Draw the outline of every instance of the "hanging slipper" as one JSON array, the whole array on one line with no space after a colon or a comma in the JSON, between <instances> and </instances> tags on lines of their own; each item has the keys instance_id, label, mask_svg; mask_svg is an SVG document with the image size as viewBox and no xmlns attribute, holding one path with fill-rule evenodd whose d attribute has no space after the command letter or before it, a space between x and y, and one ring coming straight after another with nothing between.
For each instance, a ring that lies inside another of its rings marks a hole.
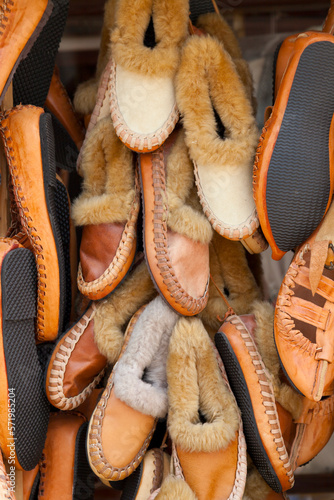
<instances>
[{"instance_id":1,"label":"hanging slipper","mask_svg":"<svg viewBox=\"0 0 334 500\"><path fill-rule=\"evenodd\" d=\"M174 329L170 342L167 366L168 394L168 429L175 448L174 461L175 474L184 479L198 500L225 499L233 500L242 499L245 485L247 465L245 444L241 421L235 399L228 385L223 365L200 320L196 318L181 318Z\"/></svg>"},{"instance_id":2,"label":"hanging slipper","mask_svg":"<svg viewBox=\"0 0 334 500\"><path fill-rule=\"evenodd\" d=\"M69 0L52 0L53 8L49 18L36 40L28 54L20 63L15 73L13 81L13 98L14 106L21 104L24 105L28 104L40 107L43 107L47 96L54 68L56 56L62 35L65 27L69 6Z\"/></svg>"},{"instance_id":3,"label":"hanging slipper","mask_svg":"<svg viewBox=\"0 0 334 500\"><path fill-rule=\"evenodd\" d=\"M40 478L38 495L38 499L56 500L60 498L64 500L69 500L77 498L84 498L88 500L93 500L94 494L94 480L87 461L85 448L87 429L88 425L85 417L78 413L70 413L58 412L50 416L50 421L47 434L47 438L40 463Z\"/></svg>"},{"instance_id":4,"label":"hanging slipper","mask_svg":"<svg viewBox=\"0 0 334 500\"><path fill-rule=\"evenodd\" d=\"M45 384L47 398L52 405L62 410L71 410L83 404L85 400L89 397L104 375L107 363L114 364L118 359L123 342L123 334L122 327L127 324L133 314L153 297L155 293L154 288L144 263L141 263L122 283L107 300L99 303L92 303L80 319L58 339L48 363ZM128 296L132 297L130 302Z\"/></svg>"},{"instance_id":5,"label":"hanging slipper","mask_svg":"<svg viewBox=\"0 0 334 500\"><path fill-rule=\"evenodd\" d=\"M254 195L261 225L265 237L272 249L272 257L277 261L288 251L302 244L317 227L328 210L333 193L334 183L332 149L332 119L334 112L334 98L331 91L334 84L334 73L332 61L334 62L334 40L331 34L312 32L306 32L290 38L282 45L278 57L277 76L275 85L277 94L274 105L266 122L260 139L254 165ZM307 124L312 123L312 130Z\"/></svg>"},{"instance_id":6,"label":"hanging slipper","mask_svg":"<svg viewBox=\"0 0 334 500\"><path fill-rule=\"evenodd\" d=\"M116 288L128 271L133 261L136 251L137 233L136 228L139 209L139 187L134 162L133 153L124 146L114 133L110 118L107 117L97 123L84 146L81 166L84 179L82 194L75 200L72 209L72 216L76 226L83 226L80 250L80 260L78 272L78 287L80 292L91 300L98 300L103 298Z\"/></svg>"},{"instance_id":7,"label":"hanging slipper","mask_svg":"<svg viewBox=\"0 0 334 500\"><path fill-rule=\"evenodd\" d=\"M146 453L142 461L135 471L127 478L124 481L122 489L122 500L149 500L154 498L164 479L168 476L170 467L170 456L161 449L154 448L146 452Z\"/></svg>"},{"instance_id":8,"label":"hanging slipper","mask_svg":"<svg viewBox=\"0 0 334 500\"><path fill-rule=\"evenodd\" d=\"M45 25L50 17L53 7L53 2L49 0L37 0L33 4L28 0L22 0L18 6L13 0L7 0L2 3L1 8L1 16L2 20L1 25L0 39L1 55L0 62L1 66L0 91L0 103L1 103L12 80L15 72L20 63L29 53Z\"/></svg>"},{"instance_id":9,"label":"hanging slipper","mask_svg":"<svg viewBox=\"0 0 334 500\"><path fill-rule=\"evenodd\" d=\"M194 181L192 167L184 141L184 132L178 128L160 149L150 154L144 154L139 156L141 185L142 189L144 217L144 250L149 269L154 282L159 292L175 311L184 315L194 315L204 309L208 299L209 257L209 249L208 245L212 236L212 231L210 225L202 213L197 208L192 196Z\"/></svg>"},{"instance_id":10,"label":"hanging slipper","mask_svg":"<svg viewBox=\"0 0 334 500\"><path fill-rule=\"evenodd\" d=\"M193 24L197 24L198 17L204 14L211 12L215 12L217 13L219 12L215 0L190 0L189 4L190 12L190 17L191 21Z\"/></svg>"},{"instance_id":11,"label":"hanging slipper","mask_svg":"<svg viewBox=\"0 0 334 500\"><path fill-rule=\"evenodd\" d=\"M66 284L63 248L57 214L55 199L57 186L53 134L51 117L40 108L32 106L18 106L1 115L0 128L8 164L12 197L12 204L11 208L16 227L9 231L10 237L19 237L19 232L26 245L33 249L37 265L38 288L37 325L36 336L39 341L54 340L63 329L65 304L65 292Z\"/></svg>"},{"instance_id":12,"label":"hanging slipper","mask_svg":"<svg viewBox=\"0 0 334 500\"><path fill-rule=\"evenodd\" d=\"M258 328L263 328L263 324L257 325L255 315L247 315L237 316L233 314L227 318L215 336L216 345L225 366L229 381L241 411L247 445L247 450L259 472L268 484L274 491L279 493L293 487L294 481L293 469L286 449L278 415L272 379L257 348L254 338L254 331ZM272 323L268 322L266 333L271 336ZM257 310L261 315L261 308Z\"/></svg>"},{"instance_id":13,"label":"hanging slipper","mask_svg":"<svg viewBox=\"0 0 334 500\"><path fill-rule=\"evenodd\" d=\"M36 266L33 253L29 249L23 248L16 240L9 239L0 239L1 273L1 327L0 350L1 361L0 390L0 447L6 462L20 470L30 470L36 466L41 456L45 440L49 414L48 404L43 389L43 376L38 357L35 341L36 301Z\"/></svg>"},{"instance_id":14,"label":"hanging slipper","mask_svg":"<svg viewBox=\"0 0 334 500\"><path fill-rule=\"evenodd\" d=\"M1 452L0 450L0 497L4 500L16 500L15 497L14 490L15 492L15 479L14 481L12 480L10 475L8 475L4 464ZM15 477L15 471L14 473L14 479Z\"/></svg>"},{"instance_id":15,"label":"hanging slipper","mask_svg":"<svg viewBox=\"0 0 334 500\"><path fill-rule=\"evenodd\" d=\"M254 241L251 237L257 231L259 224L252 192L252 168L258 136L252 105L233 61L228 53L217 39L209 36L191 36L183 48L182 57L176 80L176 93L178 106L182 115L186 142L193 163L198 193L203 210L214 229L224 237L234 240L240 240L252 250L251 246ZM257 244L252 251L257 251Z\"/></svg>"},{"instance_id":16,"label":"hanging slipper","mask_svg":"<svg viewBox=\"0 0 334 500\"><path fill-rule=\"evenodd\" d=\"M324 396L328 396L334 394L334 337L332 333L334 304L334 252L333 248L334 236L333 228L334 212L334 205L332 204L322 223L306 242L297 249L280 288L277 300L275 314L275 340L279 357L285 372L291 383L306 397L317 402Z\"/></svg>"},{"instance_id":17,"label":"hanging slipper","mask_svg":"<svg viewBox=\"0 0 334 500\"><path fill-rule=\"evenodd\" d=\"M87 444L88 456L91 467L96 475L107 481L117 481L125 478L136 470L143 458L153 435L158 419L166 417L167 409L167 391L166 370L165 366L169 339L178 316L165 305L160 297L156 297L150 304L139 310L133 317L128 326L122 353L109 379L106 387L90 421L89 434Z\"/></svg>"},{"instance_id":18,"label":"hanging slipper","mask_svg":"<svg viewBox=\"0 0 334 500\"><path fill-rule=\"evenodd\" d=\"M169 2L158 0L143 0L130 5L124 0L120 0L116 9L115 27L111 34L111 49L113 60L110 77L111 116L116 133L125 145L137 152L148 152L157 149L168 137L177 123L179 115L176 105L173 80L179 63L180 48L188 33L189 0L170 0Z\"/></svg>"}]
</instances>

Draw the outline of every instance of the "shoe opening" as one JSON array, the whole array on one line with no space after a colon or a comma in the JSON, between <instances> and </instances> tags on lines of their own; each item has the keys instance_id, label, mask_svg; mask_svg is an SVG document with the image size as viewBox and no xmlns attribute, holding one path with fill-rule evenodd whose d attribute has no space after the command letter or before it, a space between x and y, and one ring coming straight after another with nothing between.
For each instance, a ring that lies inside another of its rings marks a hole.
<instances>
[{"instance_id":1,"label":"shoe opening","mask_svg":"<svg viewBox=\"0 0 334 500\"><path fill-rule=\"evenodd\" d=\"M154 26L153 22L153 18L151 16L149 24L146 30L144 38L144 46L145 46L152 49L156 46L156 40Z\"/></svg>"},{"instance_id":2,"label":"shoe opening","mask_svg":"<svg viewBox=\"0 0 334 500\"><path fill-rule=\"evenodd\" d=\"M213 108L216 124L216 130L217 134L221 139L225 139L226 129L219 115L215 109Z\"/></svg>"}]
</instances>

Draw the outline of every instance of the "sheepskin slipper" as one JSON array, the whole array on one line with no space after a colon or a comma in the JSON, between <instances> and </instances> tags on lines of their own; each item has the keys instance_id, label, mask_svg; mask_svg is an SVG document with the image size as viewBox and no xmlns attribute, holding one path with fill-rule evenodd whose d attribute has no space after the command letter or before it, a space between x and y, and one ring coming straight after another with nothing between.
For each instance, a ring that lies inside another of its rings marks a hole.
<instances>
[{"instance_id":1,"label":"sheepskin slipper","mask_svg":"<svg viewBox=\"0 0 334 500\"><path fill-rule=\"evenodd\" d=\"M286 374L290 381L303 395L312 400L318 401L324 396L332 395L334 391L334 338L332 333L334 304L334 253L333 249L334 235L333 227L334 213L334 204L332 204L323 222L308 240L296 250L295 254L281 285L276 303L275 316L275 340L279 357Z\"/></svg>"},{"instance_id":2,"label":"sheepskin slipper","mask_svg":"<svg viewBox=\"0 0 334 500\"><path fill-rule=\"evenodd\" d=\"M52 341L63 331L64 313L66 306L66 275L62 237L57 215L56 194L57 190L55 148L51 117L43 109L29 106L18 106L1 115L0 130L6 154L10 178L11 210L14 221L9 235L16 237L20 232L24 246L32 248L36 261L38 281L37 289L38 299L36 337L40 341Z\"/></svg>"},{"instance_id":3,"label":"sheepskin slipper","mask_svg":"<svg viewBox=\"0 0 334 500\"><path fill-rule=\"evenodd\" d=\"M159 292L173 309L183 315L192 316L204 309L208 299L209 265L209 243L212 237L212 230L204 215L192 208L187 202L185 190L186 184L190 187L193 180L191 165L185 145L183 130L176 129L160 149L152 153L140 155L139 160L144 216L144 247L145 255L152 278Z\"/></svg>"},{"instance_id":4,"label":"sheepskin slipper","mask_svg":"<svg viewBox=\"0 0 334 500\"><path fill-rule=\"evenodd\" d=\"M11 479L8 475L4 464L2 454L0 450L0 497L4 500L16 500L14 492L15 490L15 479L13 482Z\"/></svg>"},{"instance_id":5,"label":"sheepskin slipper","mask_svg":"<svg viewBox=\"0 0 334 500\"><path fill-rule=\"evenodd\" d=\"M35 324L37 312L36 287L37 282L35 257L29 249L23 247L14 239L0 239L0 269L1 273L0 294L1 313L0 338L0 447L8 465L20 470L30 470L36 466L41 456L45 440L49 416L49 410L48 403L43 390L43 374L38 355L35 342Z\"/></svg>"},{"instance_id":6,"label":"sheepskin slipper","mask_svg":"<svg viewBox=\"0 0 334 500\"><path fill-rule=\"evenodd\" d=\"M334 82L334 73L332 61L334 61L334 43L333 36L325 33L305 32L289 39L280 49L283 53L278 59L278 63L285 66L278 69L277 74L283 74L271 113L265 124L259 143L254 165L254 196L261 225L264 235L272 250L273 259L278 260L288 251L294 249L305 241L318 226L329 208L334 188L333 156L332 149L334 100L331 92ZM314 125L315 134L305 125L311 121ZM326 66L325 74L317 69ZM310 73L317 76L308 81Z\"/></svg>"},{"instance_id":7,"label":"sheepskin slipper","mask_svg":"<svg viewBox=\"0 0 334 500\"><path fill-rule=\"evenodd\" d=\"M155 449L157 448L147 451L142 461L135 471L130 476L124 480L124 484L122 490L122 500L149 500L155 498L164 479L168 476L170 467L170 456L161 449Z\"/></svg>"},{"instance_id":8,"label":"sheepskin slipper","mask_svg":"<svg viewBox=\"0 0 334 500\"><path fill-rule=\"evenodd\" d=\"M179 62L180 48L188 33L189 0L143 0L130 4L124 0L120 0L117 6L115 27L111 34L111 49L113 60L110 76L110 92L111 114L116 133L125 145L135 151L143 153L153 151L163 144L174 128L179 118L179 113L177 109L173 82Z\"/></svg>"},{"instance_id":9,"label":"sheepskin slipper","mask_svg":"<svg viewBox=\"0 0 334 500\"><path fill-rule=\"evenodd\" d=\"M191 36L183 47L182 57L176 80L176 93L178 106L183 117L186 141L193 163L198 193L204 212L215 230L224 237L234 240L247 240L260 227L252 192L252 168L258 137L258 133L251 103L232 58L217 39L210 36Z\"/></svg>"},{"instance_id":10,"label":"sheepskin slipper","mask_svg":"<svg viewBox=\"0 0 334 500\"><path fill-rule=\"evenodd\" d=\"M162 500L178 499L187 500L198 500L194 493L189 486L182 477L178 477L174 475L169 475L164 481L160 489L153 493L147 500L155 500L153 499Z\"/></svg>"},{"instance_id":11,"label":"sheepskin slipper","mask_svg":"<svg viewBox=\"0 0 334 500\"><path fill-rule=\"evenodd\" d=\"M61 498L63 500L69 500L77 498L84 498L88 500L93 500L94 494L94 482L93 475L90 470L86 455L85 448L88 424L86 418L79 413L61 412L51 414L47 435L47 437L40 464L40 477L38 493L38 499L56 500Z\"/></svg>"},{"instance_id":12,"label":"sheepskin slipper","mask_svg":"<svg viewBox=\"0 0 334 500\"><path fill-rule=\"evenodd\" d=\"M107 358L100 353L94 340L94 318L96 310L94 302L77 322L77 323L61 336L56 344L48 364L45 385L47 398L52 405L62 410L72 410L84 402L101 380L104 374L107 363ZM120 335L119 341L120 347L115 351L118 355L122 342L122 338ZM113 360L116 361L117 357Z\"/></svg>"},{"instance_id":13,"label":"sheepskin slipper","mask_svg":"<svg viewBox=\"0 0 334 500\"><path fill-rule=\"evenodd\" d=\"M98 300L103 298L116 288L128 272L136 254L137 230L137 222L140 204L140 196L138 176L134 163L133 153L124 146L114 133L110 118L107 117L97 123L84 145L81 168L84 178L83 191L73 204L72 215L74 221L77 226L83 226L80 250L80 261L78 271L78 288L82 294L92 300Z\"/></svg>"},{"instance_id":14,"label":"sheepskin slipper","mask_svg":"<svg viewBox=\"0 0 334 500\"><path fill-rule=\"evenodd\" d=\"M90 426L87 447L90 464L92 469L97 476L108 481L117 481L126 478L138 467L144 456L153 435L158 418L165 418L167 411L167 395L166 366L167 350L170 335L178 317L158 296L148 305L140 309L134 316L128 326L122 353L109 379L106 387L90 421Z\"/></svg>"},{"instance_id":15,"label":"sheepskin slipper","mask_svg":"<svg viewBox=\"0 0 334 500\"><path fill-rule=\"evenodd\" d=\"M293 470L285 444L276 407L275 396L270 374L267 370L253 338L257 325L254 315L237 316L233 313L224 322L215 337L217 347L226 369L230 384L242 414L248 452L261 475L272 489L279 493L293 487L294 483Z\"/></svg>"},{"instance_id":16,"label":"sheepskin slipper","mask_svg":"<svg viewBox=\"0 0 334 500\"><path fill-rule=\"evenodd\" d=\"M218 7L217 6L215 0L190 0L189 4L190 12L190 18L192 23L195 24L200 16L206 13L213 12L219 13Z\"/></svg>"},{"instance_id":17,"label":"sheepskin slipper","mask_svg":"<svg viewBox=\"0 0 334 500\"><path fill-rule=\"evenodd\" d=\"M247 464L245 443L240 415L233 395L228 384L224 368L214 347L199 318L180 318L173 332L170 342L167 364L168 396L168 429L175 448L174 467L176 471L181 471L186 482L199 500L242 499L246 478Z\"/></svg>"}]
</instances>

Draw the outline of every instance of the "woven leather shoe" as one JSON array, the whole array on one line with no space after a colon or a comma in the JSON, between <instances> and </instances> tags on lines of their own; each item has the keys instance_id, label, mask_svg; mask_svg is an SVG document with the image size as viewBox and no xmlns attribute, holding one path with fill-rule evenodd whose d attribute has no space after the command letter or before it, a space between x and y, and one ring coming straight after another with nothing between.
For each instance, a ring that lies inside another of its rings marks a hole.
<instances>
[{"instance_id":1,"label":"woven leather shoe","mask_svg":"<svg viewBox=\"0 0 334 500\"><path fill-rule=\"evenodd\" d=\"M1 102L11 82L16 69L21 60L26 57L39 34L50 16L52 11L53 3L49 0L35 0L32 2L29 0L2 0L0 4L1 21L0 32L0 64L1 68L0 85L0 102Z\"/></svg>"},{"instance_id":2,"label":"woven leather shoe","mask_svg":"<svg viewBox=\"0 0 334 500\"><path fill-rule=\"evenodd\" d=\"M50 122L51 118L42 109L31 106L19 106L1 115L0 128L8 164L13 196L12 201L12 209L14 220L14 225L10 236L21 237L25 240L25 245L29 246L34 252L37 265L38 287L37 327L36 331L37 339L41 341L52 340L62 331L65 305L65 272L62 241L56 211L55 194L57 186L53 136L52 126Z\"/></svg>"}]
</instances>

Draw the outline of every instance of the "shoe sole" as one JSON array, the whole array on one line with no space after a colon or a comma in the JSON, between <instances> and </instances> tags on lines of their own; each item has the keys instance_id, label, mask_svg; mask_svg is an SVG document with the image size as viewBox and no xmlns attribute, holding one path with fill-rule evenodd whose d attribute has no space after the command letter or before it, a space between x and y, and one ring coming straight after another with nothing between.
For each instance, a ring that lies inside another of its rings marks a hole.
<instances>
[{"instance_id":1,"label":"shoe sole","mask_svg":"<svg viewBox=\"0 0 334 500\"><path fill-rule=\"evenodd\" d=\"M6 83L2 92L0 96L0 104L1 104L10 85L12 81L17 69L19 65L28 55L34 44L47 22L51 15L53 7L53 4L51 0L49 0L47 6L43 15L39 23L28 41L24 47L21 53L15 63L9 75Z\"/></svg>"},{"instance_id":2,"label":"shoe sole","mask_svg":"<svg viewBox=\"0 0 334 500\"><path fill-rule=\"evenodd\" d=\"M75 448L74 476L73 481L73 499L78 499L93 500L94 498L95 475L91 469L86 454L86 444L88 428L88 424L86 421L80 428L77 434Z\"/></svg>"},{"instance_id":3,"label":"shoe sole","mask_svg":"<svg viewBox=\"0 0 334 500\"><path fill-rule=\"evenodd\" d=\"M53 6L52 12L45 25L36 36L35 41L24 60L22 60L16 70L13 82L13 95L14 105L23 104L28 104L43 107L47 96L55 64L55 60L59 45L64 29L69 7L69 0L53 0Z\"/></svg>"},{"instance_id":4,"label":"shoe sole","mask_svg":"<svg viewBox=\"0 0 334 500\"><path fill-rule=\"evenodd\" d=\"M46 436L49 416L49 406L44 392L43 381L43 375L38 358L35 339L36 299L37 286L36 275L36 265L34 255L29 249L19 248L10 252L5 256L1 270L2 306L2 329L4 352L7 373L8 389L12 388L15 395L15 421L13 418L13 439L15 443L16 460L24 470L31 470L37 465L42 453Z\"/></svg>"},{"instance_id":5,"label":"shoe sole","mask_svg":"<svg viewBox=\"0 0 334 500\"><path fill-rule=\"evenodd\" d=\"M215 12L215 8L212 2L212 0L190 0L190 18L192 23L195 24L197 20L198 17L203 14L211 12Z\"/></svg>"},{"instance_id":6,"label":"shoe sole","mask_svg":"<svg viewBox=\"0 0 334 500\"><path fill-rule=\"evenodd\" d=\"M242 415L243 427L247 445L247 450L262 477L273 490L278 493L282 492L282 486L263 445L253 410L251 398L244 375L234 351L225 334L218 332L215 337L216 346L223 361L230 385Z\"/></svg>"},{"instance_id":7,"label":"shoe sole","mask_svg":"<svg viewBox=\"0 0 334 500\"><path fill-rule=\"evenodd\" d=\"M284 115L268 167L266 183L266 222L272 235L269 242L272 246L272 239L279 252L286 252L295 248L306 240L317 227L328 209L329 204L331 179L328 143L331 122L334 112L334 96L332 92L334 84L334 44L325 41L309 44L302 53L294 77Z\"/></svg>"}]
</instances>

